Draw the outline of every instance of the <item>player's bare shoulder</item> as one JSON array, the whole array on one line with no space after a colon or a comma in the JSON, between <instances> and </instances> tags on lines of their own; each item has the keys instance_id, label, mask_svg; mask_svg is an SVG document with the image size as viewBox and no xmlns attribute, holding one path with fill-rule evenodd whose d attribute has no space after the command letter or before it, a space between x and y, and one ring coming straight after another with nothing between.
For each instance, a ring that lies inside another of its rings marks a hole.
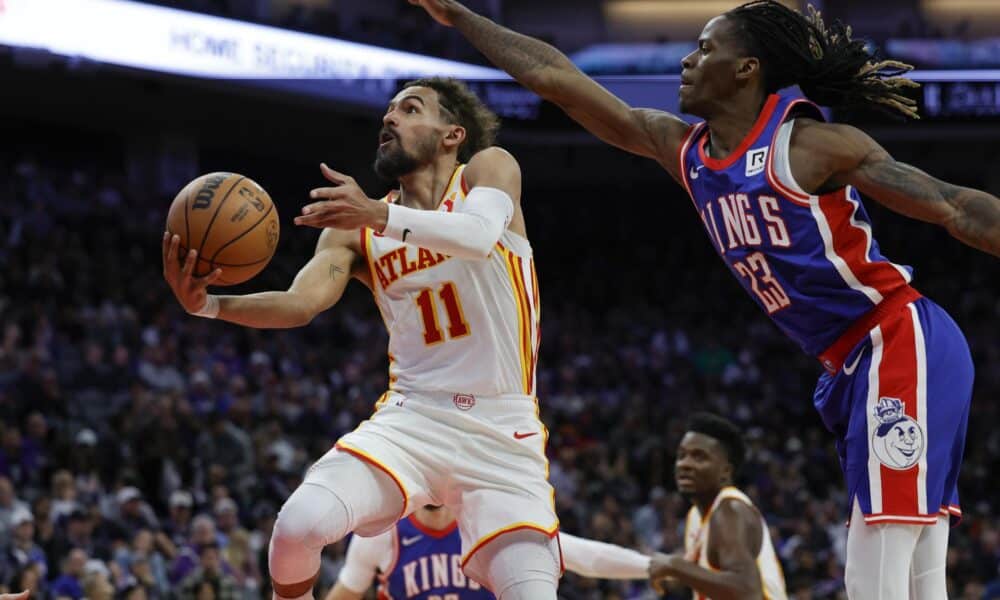
<instances>
[{"instance_id":1,"label":"player's bare shoulder","mask_svg":"<svg viewBox=\"0 0 1000 600\"><path fill-rule=\"evenodd\" d=\"M656 159L674 178L680 180L680 168L679 153L681 145L693 126L673 113L647 108L632 108L632 115L637 125L645 133L647 146L651 151L651 157Z\"/></svg>"},{"instance_id":2,"label":"player's bare shoulder","mask_svg":"<svg viewBox=\"0 0 1000 600\"><path fill-rule=\"evenodd\" d=\"M789 157L792 173L797 183L805 190L810 193L825 191L829 188L844 185L835 176L858 165L873 152L881 149L868 135L858 128L848 125L836 123L828 123L808 118L799 118L795 120L790 140Z\"/></svg>"},{"instance_id":3,"label":"player's bare shoulder","mask_svg":"<svg viewBox=\"0 0 1000 600\"><path fill-rule=\"evenodd\" d=\"M712 531L724 534L715 538L721 540L742 540L751 555L756 556L762 542L762 520L759 512L755 507L739 499L733 498L726 498L721 501L716 509L712 512L711 521ZM712 551L719 551L716 547Z\"/></svg>"},{"instance_id":4,"label":"player's bare shoulder","mask_svg":"<svg viewBox=\"0 0 1000 600\"><path fill-rule=\"evenodd\" d=\"M499 146L491 146L480 151L470 158L464 173L466 184L471 187L481 185L500 188L509 194L516 202L520 200L521 182L521 171L519 163L510 152Z\"/></svg>"},{"instance_id":5,"label":"player's bare shoulder","mask_svg":"<svg viewBox=\"0 0 1000 600\"><path fill-rule=\"evenodd\" d=\"M510 230L523 237L527 237L523 213L521 206L522 174L519 163L510 152L500 146L491 146L480 151L471 158L463 175L468 188L479 186L491 187L502 190L510 196L513 203L513 216L508 226Z\"/></svg>"}]
</instances>

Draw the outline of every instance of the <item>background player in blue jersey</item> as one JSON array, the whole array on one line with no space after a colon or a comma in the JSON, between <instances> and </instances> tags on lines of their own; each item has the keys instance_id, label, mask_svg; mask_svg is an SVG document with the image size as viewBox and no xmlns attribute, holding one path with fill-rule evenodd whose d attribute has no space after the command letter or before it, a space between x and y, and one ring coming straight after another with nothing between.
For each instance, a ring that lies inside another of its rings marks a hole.
<instances>
[{"instance_id":1,"label":"background player in blue jersey","mask_svg":"<svg viewBox=\"0 0 1000 600\"><path fill-rule=\"evenodd\" d=\"M946 598L947 515L960 516L956 487L971 398L973 367L966 341L949 315L910 286L911 271L882 257L858 191L900 213L945 227L953 236L974 247L1000 256L1000 199L980 191L949 184L894 159L870 137L852 126L826 123L813 103L778 96L777 91L796 84L811 101L836 108L871 107L915 117L915 103L903 94L913 83L898 76L910 67L891 61L878 62L842 23L827 27L815 12L805 16L771 0L743 4L707 22L694 51L682 60L680 111L705 119L693 127L672 113L630 107L579 71L567 57L550 45L502 27L451 0L413 0L443 24L454 26L494 63L608 143L655 160L688 190L706 230L729 269L779 327L828 371L820 377L814 401L827 427L835 434L852 506L846 578L850 598Z\"/></svg>"},{"instance_id":2,"label":"background player in blue jersey","mask_svg":"<svg viewBox=\"0 0 1000 600\"><path fill-rule=\"evenodd\" d=\"M378 580L378 599L383 600L492 600L494 595L463 574L461 567L461 543L455 513L446 507L428 506L420 508L389 531L371 538L354 537L349 546L347 556L336 585L327 595L326 600L361 600L377 576ZM650 557L629 549L614 545L580 538L559 532L559 540L566 569L587 577L610 579L646 579L649 574Z\"/></svg>"}]
</instances>

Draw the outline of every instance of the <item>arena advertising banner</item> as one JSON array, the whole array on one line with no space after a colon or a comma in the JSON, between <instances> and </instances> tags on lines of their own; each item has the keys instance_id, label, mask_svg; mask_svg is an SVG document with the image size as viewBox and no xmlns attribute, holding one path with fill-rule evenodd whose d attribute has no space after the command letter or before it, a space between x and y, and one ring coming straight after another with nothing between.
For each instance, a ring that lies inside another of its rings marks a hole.
<instances>
[{"instance_id":1,"label":"arena advertising banner","mask_svg":"<svg viewBox=\"0 0 1000 600\"><path fill-rule=\"evenodd\" d=\"M0 45L36 49L67 57L76 57L102 63L195 77L245 79L292 79L393 80L409 76L442 75L468 79L495 79L503 76L499 71L479 66L228 19L121 0L0 0Z\"/></svg>"}]
</instances>

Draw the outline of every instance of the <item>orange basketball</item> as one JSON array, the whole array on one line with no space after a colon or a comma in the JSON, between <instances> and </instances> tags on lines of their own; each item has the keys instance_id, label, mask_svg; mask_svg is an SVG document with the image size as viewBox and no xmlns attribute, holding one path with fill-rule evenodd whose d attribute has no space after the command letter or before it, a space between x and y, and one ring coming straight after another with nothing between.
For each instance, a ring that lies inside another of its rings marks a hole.
<instances>
[{"instance_id":1,"label":"orange basketball","mask_svg":"<svg viewBox=\"0 0 1000 600\"><path fill-rule=\"evenodd\" d=\"M216 268L223 270L217 285L234 285L251 279L266 266L274 254L279 236L279 222L276 209L268 193L251 179L235 173L217 172L203 175L193 180L180 191L171 204L167 219L167 231L180 236L179 259L183 262L192 247L199 252L194 271L194 276L206 276Z\"/></svg>"}]
</instances>

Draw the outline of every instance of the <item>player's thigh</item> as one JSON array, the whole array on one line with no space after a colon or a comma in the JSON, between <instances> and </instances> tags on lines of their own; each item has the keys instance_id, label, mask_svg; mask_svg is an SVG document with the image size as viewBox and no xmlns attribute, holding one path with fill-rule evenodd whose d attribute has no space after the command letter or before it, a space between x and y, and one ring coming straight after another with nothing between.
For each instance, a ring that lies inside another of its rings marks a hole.
<instances>
[{"instance_id":1,"label":"player's thigh","mask_svg":"<svg viewBox=\"0 0 1000 600\"><path fill-rule=\"evenodd\" d=\"M914 551L911 567L910 584L910 596L912 600L934 600L947 597L946 565L950 525L948 517L941 517L935 525L924 527Z\"/></svg>"},{"instance_id":2,"label":"player's thigh","mask_svg":"<svg viewBox=\"0 0 1000 600\"><path fill-rule=\"evenodd\" d=\"M350 453L333 448L310 467L301 485L289 500L289 505L297 494L305 494L310 485L323 488L342 502L346 510L349 531L356 531L364 535L374 535L389 528L403 515L406 504L404 495L393 476L378 466ZM309 498L305 498L295 506L308 511Z\"/></svg>"},{"instance_id":3,"label":"player's thigh","mask_svg":"<svg viewBox=\"0 0 1000 600\"><path fill-rule=\"evenodd\" d=\"M847 541L847 562L845 572L845 583L849 600L909 600L910 574L913 557L924 526L892 523L866 523L859 506L855 501Z\"/></svg>"},{"instance_id":4,"label":"player's thigh","mask_svg":"<svg viewBox=\"0 0 1000 600\"><path fill-rule=\"evenodd\" d=\"M467 573L479 580L500 599L511 598L515 599L526 598L544 600L556 598L556 589L562 570L562 559L557 536L551 536L532 529L520 529L500 534L487 542L470 558L465 568ZM531 592L533 596L524 596Z\"/></svg>"}]
</instances>

